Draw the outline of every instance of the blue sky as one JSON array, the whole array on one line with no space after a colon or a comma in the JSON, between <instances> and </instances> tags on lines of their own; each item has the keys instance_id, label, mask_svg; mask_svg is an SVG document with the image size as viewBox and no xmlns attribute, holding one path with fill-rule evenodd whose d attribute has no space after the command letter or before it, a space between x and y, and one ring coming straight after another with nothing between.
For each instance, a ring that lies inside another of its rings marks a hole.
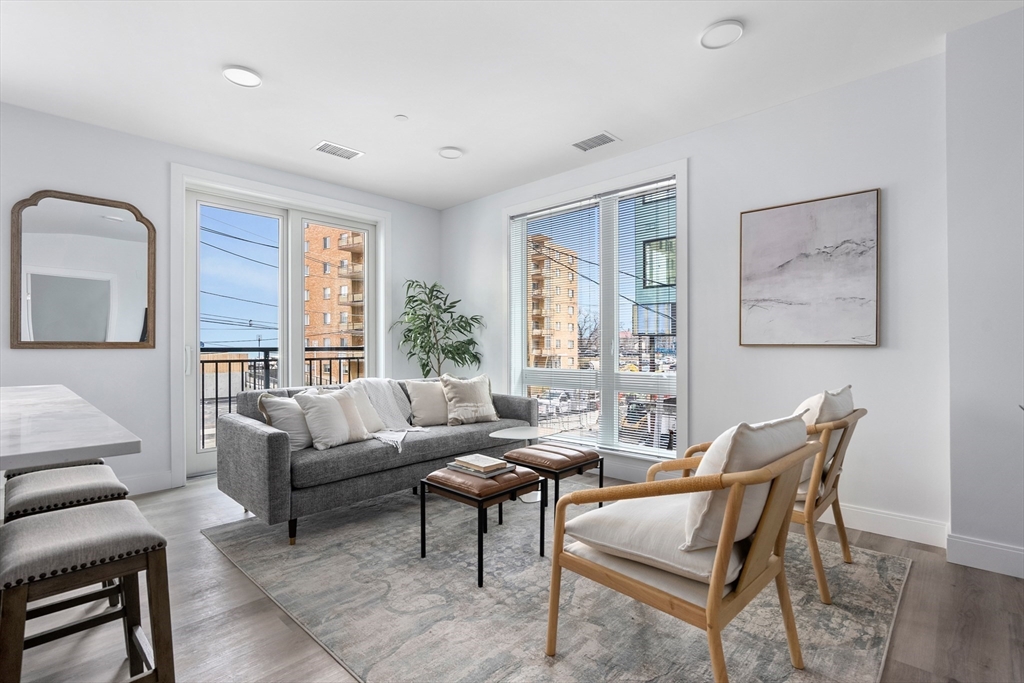
<instances>
[{"instance_id":1,"label":"blue sky","mask_svg":"<svg viewBox=\"0 0 1024 683\"><path fill-rule=\"evenodd\" d=\"M230 346L278 346L279 243L280 219L209 206L200 205L200 342L204 348Z\"/></svg>"}]
</instances>

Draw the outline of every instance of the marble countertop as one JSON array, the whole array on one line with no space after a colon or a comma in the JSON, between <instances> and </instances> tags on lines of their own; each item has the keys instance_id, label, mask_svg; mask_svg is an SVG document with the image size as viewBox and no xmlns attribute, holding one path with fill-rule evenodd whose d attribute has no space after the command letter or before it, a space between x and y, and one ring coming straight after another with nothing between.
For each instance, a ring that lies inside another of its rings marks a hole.
<instances>
[{"instance_id":1,"label":"marble countertop","mask_svg":"<svg viewBox=\"0 0 1024 683\"><path fill-rule=\"evenodd\" d=\"M141 439L63 385L40 385L34 386L0 387L0 470L84 459L132 454L141 452Z\"/></svg>"}]
</instances>

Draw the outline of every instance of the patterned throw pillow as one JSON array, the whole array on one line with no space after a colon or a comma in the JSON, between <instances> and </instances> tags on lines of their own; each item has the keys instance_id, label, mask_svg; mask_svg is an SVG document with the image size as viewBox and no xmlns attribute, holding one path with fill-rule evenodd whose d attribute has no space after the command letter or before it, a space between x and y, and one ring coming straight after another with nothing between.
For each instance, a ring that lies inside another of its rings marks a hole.
<instances>
[{"instance_id":1,"label":"patterned throw pillow","mask_svg":"<svg viewBox=\"0 0 1024 683\"><path fill-rule=\"evenodd\" d=\"M448 426L495 421L499 419L493 404L490 388L489 378L485 374L465 381L446 374L440 378L447 404Z\"/></svg>"}]
</instances>

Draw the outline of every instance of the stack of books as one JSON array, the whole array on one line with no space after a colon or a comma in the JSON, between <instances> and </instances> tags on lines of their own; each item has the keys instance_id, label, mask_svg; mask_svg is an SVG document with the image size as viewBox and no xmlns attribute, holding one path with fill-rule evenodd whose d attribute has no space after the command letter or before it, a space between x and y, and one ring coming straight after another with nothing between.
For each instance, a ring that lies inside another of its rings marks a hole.
<instances>
[{"instance_id":1,"label":"stack of books","mask_svg":"<svg viewBox=\"0 0 1024 683\"><path fill-rule=\"evenodd\" d=\"M448 469L484 478L491 478L503 473L514 471L516 466L505 461L480 454L472 454L455 458L455 461L447 464Z\"/></svg>"}]
</instances>

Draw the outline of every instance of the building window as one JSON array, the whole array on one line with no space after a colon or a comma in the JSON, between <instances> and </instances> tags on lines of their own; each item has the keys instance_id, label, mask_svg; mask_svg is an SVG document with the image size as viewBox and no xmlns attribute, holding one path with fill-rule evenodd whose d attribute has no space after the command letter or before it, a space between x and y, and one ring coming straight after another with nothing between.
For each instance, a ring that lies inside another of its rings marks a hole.
<instances>
[{"instance_id":1,"label":"building window","mask_svg":"<svg viewBox=\"0 0 1024 683\"><path fill-rule=\"evenodd\" d=\"M339 264L341 269L343 270L347 270L349 263L347 259L341 259Z\"/></svg>"},{"instance_id":2,"label":"building window","mask_svg":"<svg viewBox=\"0 0 1024 683\"><path fill-rule=\"evenodd\" d=\"M323 289L323 299L327 300L331 298L331 288L327 287Z\"/></svg>"},{"instance_id":3,"label":"building window","mask_svg":"<svg viewBox=\"0 0 1024 683\"><path fill-rule=\"evenodd\" d=\"M309 290L304 290L304 301L309 301Z\"/></svg>"},{"instance_id":4,"label":"building window","mask_svg":"<svg viewBox=\"0 0 1024 683\"><path fill-rule=\"evenodd\" d=\"M340 314L341 318L341 322L343 323L347 323L349 319L349 313L344 311Z\"/></svg>"},{"instance_id":5,"label":"building window","mask_svg":"<svg viewBox=\"0 0 1024 683\"><path fill-rule=\"evenodd\" d=\"M315 340L311 340L311 342L310 346L313 347L318 347L319 345L318 341L314 339Z\"/></svg>"},{"instance_id":6,"label":"building window","mask_svg":"<svg viewBox=\"0 0 1024 683\"><path fill-rule=\"evenodd\" d=\"M331 323L331 314L330 312L326 312L324 313L323 314L323 324L327 325Z\"/></svg>"},{"instance_id":7,"label":"building window","mask_svg":"<svg viewBox=\"0 0 1024 683\"><path fill-rule=\"evenodd\" d=\"M340 295L344 298L348 296L349 292L349 286L347 285L341 285L340 290Z\"/></svg>"},{"instance_id":8,"label":"building window","mask_svg":"<svg viewBox=\"0 0 1024 683\"><path fill-rule=\"evenodd\" d=\"M305 338L304 341L304 345L307 347L311 346L310 340L309 338Z\"/></svg>"},{"instance_id":9,"label":"building window","mask_svg":"<svg viewBox=\"0 0 1024 683\"><path fill-rule=\"evenodd\" d=\"M323 265L323 271L322 269L323 274L330 274L331 270L330 269L330 264L327 262L323 262L322 267Z\"/></svg>"},{"instance_id":10,"label":"building window","mask_svg":"<svg viewBox=\"0 0 1024 683\"><path fill-rule=\"evenodd\" d=\"M304 265L303 272L304 276L308 277L309 275L309 265L307 264L308 265Z\"/></svg>"},{"instance_id":11,"label":"building window","mask_svg":"<svg viewBox=\"0 0 1024 683\"><path fill-rule=\"evenodd\" d=\"M303 245L303 249L304 253L308 253L309 251L310 245L309 241L304 241Z\"/></svg>"},{"instance_id":12,"label":"building window","mask_svg":"<svg viewBox=\"0 0 1024 683\"><path fill-rule=\"evenodd\" d=\"M514 391L541 399L540 424L558 425L558 438L624 451L668 457L669 433L677 430L675 397L677 389L676 326L676 203L675 178L615 192L595 188L588 198L510 218L511 257L510 272L512 297L510 311L512 379ZM548 303L559 315L553 332L535 336L522 333L537 322L529 317L530 308L538 299L529 295L531 281L550 286L557 302ZM573 418L544 409L567 393L574 403ZM531 278L534 263L548 264L555 260L554 277ZM562 303L566 303L566 336L562 336Z\"/></svg>"},{"instance_id":13,"label":"building window","mask_svg":"<svg viewBox=\"0 0 1024 683\"><path fill-rule=\"evenodd\" d=\"M323 248L325 249L329 249L330 247L330 238L329 236L325 236L324 238L323 236Z\"/></svg>"},{"instance_id":14,"label":"building window","mask_svg":"<svg viewBox=\"0 0 1024 683\"><path fill-rule=\"evenodd\" d=\"M303 318L304 320L304 326L309 326L310 322L310 318L308 314L304 314Z\"/></svg>"},{"instance_id":15,"label":"building window","mask_svg":"<svg viewBox=\"0 0 1024 683\"><path fill-rule=\"evenodd\" d=\"M330 347L331 345L331 339L328 337L323 340L323 346L326 347Z\"/></svg>"},{"instance_id":16,"label":"building window","mask_svg":"<svg viewBox=\"0 0 1024 683\"><path fill-rule=\"evenodd\" d=\"M647 289L663 287L674 287L676 283L676 241L675 237L646 240L642 245L643 271L643 288Z\"/></svg>"},{"instance_id":17,"label":"building window","mask_svg":"<svg viewBox=\"0 0 1024 683\"><path fill-rule=\"evenodd\" d=\"M344 347L350 346L349 345L349 339L344 337L339 340L339 346Z\"/></svg>"}]
</instances>

